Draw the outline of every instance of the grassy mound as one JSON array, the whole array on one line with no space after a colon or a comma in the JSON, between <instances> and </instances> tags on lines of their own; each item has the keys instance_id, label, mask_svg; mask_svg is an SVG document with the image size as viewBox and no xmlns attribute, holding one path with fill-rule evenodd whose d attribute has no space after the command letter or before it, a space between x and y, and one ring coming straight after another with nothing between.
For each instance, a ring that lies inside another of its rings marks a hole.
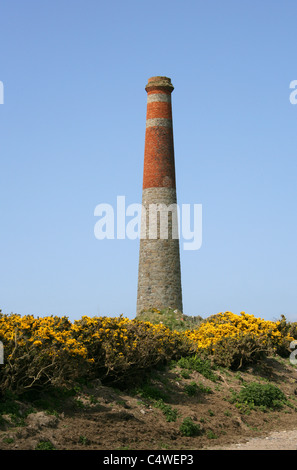
<instances>
[{"instance_id":1,"label":"grassy mound","mask_svg":"<svg viewBox=\"0 0 297 470\"><path fill-rule=\"evenodd\" d=\"M203 320L202 316L189 316L184 314L178 310L174 310L170 308L159 310L155 308L145 311L141 312L137 315L137 319L141 321L147 321L153 324L163 324L172 330L180 331L184 331L194 329L200 325Z\"/></svg>"}]
</instances>

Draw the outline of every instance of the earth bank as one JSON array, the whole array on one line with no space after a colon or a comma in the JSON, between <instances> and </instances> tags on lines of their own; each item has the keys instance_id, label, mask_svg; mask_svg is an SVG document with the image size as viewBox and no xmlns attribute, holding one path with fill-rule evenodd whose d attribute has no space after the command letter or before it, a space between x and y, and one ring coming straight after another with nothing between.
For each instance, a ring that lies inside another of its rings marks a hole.
<instances>
[{"instance_id":1,"label":"earth bank","mask_svg":"<svg viewBox=\"0 0 297 470\"><path fill-rule=\"evenodd\" d=\"M238 448L237 444L247 442L256 448L258 442L252 439L270 436L265 442L277 446L281 446L277 439L270 438L273 431L293 431L297 429L297 377L295 367L290 364L288 359L270 357L259 364L239 372L218 368L212 371L213 377L182 366L177 362L168 367L152 371L150 375L128 389L119 389L102 384L98 379L89 384L79 387L67 393L60 391L50 394L41 394L25 398L10 397L7 401L7 410L0 415L0 450L51 450L170 450ZM243 387L252 382L274 385L284 393L285 399L281 406L274 409L267 407L255 407L240 403L235 398Z\"/></svg>"}]
</instances>

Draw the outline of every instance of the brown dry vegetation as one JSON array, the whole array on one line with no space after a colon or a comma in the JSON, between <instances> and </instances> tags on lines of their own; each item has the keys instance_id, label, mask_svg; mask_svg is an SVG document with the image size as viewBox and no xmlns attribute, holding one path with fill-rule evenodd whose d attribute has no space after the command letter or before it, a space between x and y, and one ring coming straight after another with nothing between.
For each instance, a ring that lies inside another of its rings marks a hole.
<instances>
[{"instance_id":1,"label":"brown dry vegetation","mask_svg":"<svg viewBox=\"0 0 297 470\"><path fill-rule=\"evenodd\" d=\"M170 366L154 370L147 376L140 377L137 384L121 390L102 384L98 379L67 393L57 389L55 393L33 394L20 400L12 396L6 400L7 412L2 414L0 425L0 450L26 450L41 449L76 450L176 450L218 448L267 434L274 430L289 430L297 428L297 401L296 397L297 381L296 369L288 360L277 357L269 357L257 364L236 372L226 368L216 368L213 372L216 378L214 381L195 371L180 367L176 362ZM235 392L239 392L244 385L251 382L275 385L284 392L287 400L281 408L275 410L244 407L231 399ZM190 418L199 429L199 434L190 436L183 435L180 427L185 418ZM176 419L168 422L166 416L170 418Z\"/></svg>"}]
</instances>

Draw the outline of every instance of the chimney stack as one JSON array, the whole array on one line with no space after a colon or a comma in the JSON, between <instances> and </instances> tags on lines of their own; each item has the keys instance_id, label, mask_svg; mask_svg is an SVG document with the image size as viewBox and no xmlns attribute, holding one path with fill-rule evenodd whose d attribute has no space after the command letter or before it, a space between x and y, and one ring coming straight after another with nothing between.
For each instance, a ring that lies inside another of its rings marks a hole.
<instances>
[{"instance_id":1,"label":"chimney stack","mask_svg":"<svg viewBox=\"0 0 297 470\"><path fill-rule=\"evenodd\" d=\"M177 233L177 217L176 206L177 202L176 191L175 166L173 134L172 117L171 94L174 88L169 77L156 76L149 79L145 88L147 92L147 107L145 141L142 204L144 212L142 216L146 224L142 228L140 243L137 303L137 314L144 310L153 308L161 309L170 307L182 311L182 297L179 240ZM165 218L168 223L168 234L162 229ZM157 218L150 217L152 213L157 214ZM156 220L156 226L152 221ZM159 211L154 212L158 207Z\"/></svg>"}]
</instances>

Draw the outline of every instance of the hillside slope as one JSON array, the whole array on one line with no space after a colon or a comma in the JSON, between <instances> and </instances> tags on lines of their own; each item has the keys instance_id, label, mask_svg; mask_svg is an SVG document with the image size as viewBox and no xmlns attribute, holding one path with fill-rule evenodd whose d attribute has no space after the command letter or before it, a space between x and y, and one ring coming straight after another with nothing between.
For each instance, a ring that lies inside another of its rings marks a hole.
<instances>
[{"instance_id":1,"label":"hillside slope","mask_svg":"<svg viewBox=\"0 0 297 470\"><path fill-rule=\"evenodd\" d=\"M291 430L297 428L297 402L296 395L297 379L296 370L288 360L272 357L257 365L238 372L220 368L203 370L199 372L185 362L175 362L169 367L154 371L134 388L122 390L102 385L99 380L66 394L58 390L55 394L32 396L28 399L16 400L13 396L2 405L0 425L0 449L26 449L88 450L145 449L172 450L218 448L267 434L275 430ZM262 385L274 385L284 393L285 400L273 404L280 405L272 410L267 406L255 406L239 403L237 394L248 384L255 382Z\"/></svg>"}]
</instances>

